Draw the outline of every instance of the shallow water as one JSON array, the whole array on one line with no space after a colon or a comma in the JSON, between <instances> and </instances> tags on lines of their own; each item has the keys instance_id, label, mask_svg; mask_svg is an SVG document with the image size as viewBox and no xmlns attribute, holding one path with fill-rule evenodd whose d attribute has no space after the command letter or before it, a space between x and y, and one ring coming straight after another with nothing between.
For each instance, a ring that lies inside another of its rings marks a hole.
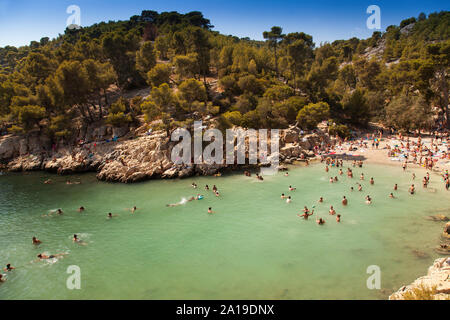
<instances>
[{"instance_id":1,"label":"shallow water","mask_svg":"<svg viewBox=\"0 0 450 320\"><path fill-rule=\"evenodd\" d=\"M426 273L427 268L438 255L432 250L438 243L443 224L426 220L427 215L435 214L437 210L450 210L450 193L445 191L441 178L432 174L429 189L421 189L421 179L426 172L417 170L415 183L418 191L413 197L407 193L413 170L403 173L401 168L372 165L354 169L354 180L341 175L339 183L329 184L328 177L338 175L336 168L327 174L322 164L305 168L291 168L289 178L280 173L276 176L267 176L263 182L239 174L220 177L203 177L185 180L155 181L129 185L98 182L92 174L69 177L72 181L81 180L82 185L65 185L66 178L43 173L9 174L0 176L0 264L10 263L18 268L8 274L8 281L0 285L0 299L385 299L392 291ZM81 290L66 289L67 267L75 264L81 268ZM366 268L374 264L381 268L381 290L368 290ZM52 254L67 252L67 257L50 262L32 262L41 251ZM198 193L205 194L205 199L170 208L165 206ZM363 192L350 192L350 186L357 188L361 171L367 178L375 177L375 186L363 181ZM315 213L307 222L297 217L304 205L315 206ZM206 184L218 186L221 196L217 198L202 188ZM327 213L331 204L343 218L339 224ZM71 237L75 232L88 244L84 246L72 243ZM64 216L41 216L56 208L63 208ZM394 183L398 183L397 199L388 199ZM279 198L282 193L293 196L293 202L289 204ZM30 243L33 235L44 242L39 248ZM320 227L314 222L317 217L324 217L327 223ZM364 198L369 193L373 199L373 205L365 205ZM49 176L56 182L52 186L41 183ZM345 194L350 204L344 208L340 202ZM120 215L110 220L106 218L107 212ZM193 180L200 186L196 191L190 187ZM139 207L134 215L125 208ZM83 205L87 210L79 214L76 209ZM297 191L289 192L288 185L297 186ZM326 201L322 204L316 203L321 195ZM206 213L210 206L216 213L212 215Z\"/></svg>"}]
</instances>

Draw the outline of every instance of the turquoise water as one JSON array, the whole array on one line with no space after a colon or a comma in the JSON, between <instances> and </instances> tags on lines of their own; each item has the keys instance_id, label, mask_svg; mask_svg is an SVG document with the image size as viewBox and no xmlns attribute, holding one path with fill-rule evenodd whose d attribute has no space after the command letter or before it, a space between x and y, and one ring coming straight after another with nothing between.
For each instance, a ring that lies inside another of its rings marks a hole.
<instances>
[{"instance_id":1,"label":"turquoise water","mask_svg":"<svg viewBox=\"0 0 450 320\"><path fill-rule=\"evenodd\" d=\"M354 180L341 175L339 183L329 184L329 177L337 175L337 168L327 174L321 164L292 169L288 178L282 174L267 176L263 182L239 174L219 177L198 177L186 180L152 181L130 185L102 183L90 174L69 177L72 181L81 180L82 185L65 185L66 178L42 173L0 175L0 264L10 263L18 268L8 274L8 281L0 285L0 299L385 299L392 291L426 273L427 268L438 255L432 250L438 243L443 224L425 220L426 216L450 209L450 193L445 190L439 176L432 175L428 190L422 189L420 181L425 172L416 170L417 195L411 196L407 191L413 170L402 173L401 168L372 165L354 169ZM66 289L67 268L72 264L81 268L81 290ZM368 290L366 268L377 264L381 269L381 290ZM67 252L67 257L51 262L34 262L36 255L42 252L51 254ZM205 199L170 208L164 205L198 194L205 194ZM350 186L357 188L361 171L368 179L374 176L375 186L363 181L364 192L350 192ZM304 205L315 206L315 213L307 222L297 217ZM204 184L217 185L222 195L218 198L203 189ZM339 224L327 213L331 204L343 218ZM41 216L56 208L63 208L63 216ZM75 232L86 242L85 247L71 242ZM397 199L388 198L394 183L398 183ZM279 198L282 193L293 196L293 202L289 204ZM31 244L32 235L44 242L39 248ZM320 227L314 222L317 217L324 217L327 223ZM365 205L364 198L369 193L373 199L373 205ZM343 195L347 196L350 205L343 207L340 201ZM55 181L51 186L41 183L49 176ZM119 215L111 220L105 219L108 212ZM125 208L139 207L134 215ZM297 186L297 191L289 192L288 185ZM193 180L200 186L195 191L191 186ZM326 201L322 204L316 203L321 195ZM216 213L212 215L206 213L210 206ZM76 211L82 205L87 210L82 213ZM422 252L418 257L414 250Z\"/></svg>"}]
</instances>

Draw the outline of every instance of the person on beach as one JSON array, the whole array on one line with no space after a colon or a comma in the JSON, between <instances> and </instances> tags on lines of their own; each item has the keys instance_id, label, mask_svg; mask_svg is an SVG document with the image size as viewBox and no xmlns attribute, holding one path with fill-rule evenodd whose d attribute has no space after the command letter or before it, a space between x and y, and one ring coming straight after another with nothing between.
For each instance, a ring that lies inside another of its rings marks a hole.
<instances>
[{"instance_id":1,"label":"person on beach","mask_svg":"<svg viewBox=\"0 0 450 320\"><path fill-rule=\"evenodd\" d=\"M415 189L414 184L412 184L409 189L410 194L413 195L415 193Z\"/></svg>"},{"instance_id":2,"label":"person on beach","mask_svg":"<svg viewBox=\"0 0 450 320\"><path fill-rule=\"evenodd\" d=\"M2 269L6 272L9 272L17 268L14 267L10 265L12 264L8 263L5 268Z\"/></svg>"},{"instance_id":3,"label":"person on beach","mask_svg":"<svg viewBox=\"0 0 450 320\"><path fill-rule=\"evenodd\" d=\"M42 242L40 240L33 236L32 239L32 244L35 245L40 245Z\"/></svg>"},{"instance_id":4,"label":"person on beach","mask_svg":"<svg viewBox=\"0 0 450 320\"><path fill-rule=\"evenodd\" d=\"M346 196L343 196L342 203L345 207L348 203L348 199L347 201Z\"/></svg>"}]
</instances>

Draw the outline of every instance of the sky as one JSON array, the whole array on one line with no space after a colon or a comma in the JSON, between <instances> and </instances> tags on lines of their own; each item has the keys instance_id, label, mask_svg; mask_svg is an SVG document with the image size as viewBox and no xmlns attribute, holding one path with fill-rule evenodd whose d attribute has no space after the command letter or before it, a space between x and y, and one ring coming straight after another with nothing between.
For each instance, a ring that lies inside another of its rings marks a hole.
<instances>
[{"instance_id":1,"label":"sky","mask_svg":"<svg viewBox=\"0 0 450 320\"><path fill-rule=\"evenodd\" d=\"M443 10L450 10L450 0L385 0L381 1L369 0L269 0L198 0L192 1L178 0L46 0L0 0L0 47L8 45L19 46L28 44L33 40L38 41L43 37L53 38L64 32L68 17L72 14L66 12L70 4L80 7L80 21L82 26L88 26L101 21L118 20L125 20L134 15L139 15L142 10L167 11L177 11L181 13L192 11L201 11L211 22L213 29L223 34L262 40L262 32L274 26L282 26L283 33L296 32L304 32L313 36L314 42L318 45L323 42L354 37L363 38L370 37L374 30L367 28L366 22L370 15L366 11L370 5L379 5L381 16L381 31L391 24L399 25L401 20L411 17L416 17L422 12L427 14Z\"/></svg>"}]
</instances>

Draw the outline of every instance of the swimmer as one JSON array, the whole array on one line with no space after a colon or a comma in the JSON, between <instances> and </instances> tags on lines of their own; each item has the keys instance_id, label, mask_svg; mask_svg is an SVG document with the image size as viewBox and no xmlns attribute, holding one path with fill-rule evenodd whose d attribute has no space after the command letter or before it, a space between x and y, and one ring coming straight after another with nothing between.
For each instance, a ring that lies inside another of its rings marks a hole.
<instances>
[{"instance_id":1,"label":"swimmer","mask_svg":"<svg viewBox=\"0 0 450 320\"><path fill-rule=\"evenodd\" d=\"M281 194L281 199L285 199L286 197L284 193Z\"/></svg>"},{"instance_id":2,"label":"swimmer","mask_svg":"<svg viewBox=\"0 0 450 320\"><path fill-rule=\"evenodd\" d=\"M208 214L212 214L216 212L212 210L212 207L209 207L208 210Z\"/></svg>"},{"instance_id":3,"label":"swimmer","mask_svg":"<svg viewBox=\"0 0 450 320\"><path fill-rule=\"evenodd\" d=\"M80 239L78 237L76 234L74 234L73 239L73 243L77 243L81 245L87 245L87 243Z\"/></svg>"},{"instance_id":4,"label":"swimmer","mask_svg":"<svg viewBox=\"0 0 450 320\"><path fill-rule=\"evenodd\" d=\"M361 173L360 178L360 180L364 180L364 175L365 174Z\"/></svg>"},{"instance_id":5,"label":"swimmer","mask_svg":"<svg viewBox=\"0 0 450 320\"><path fill-rule=\"evenodd\" d=\"M412 173L412 178L414 181L416 176L415 173Z\"/></svg>"},{"instance_id":6,"label":"swimmer","mask_svg":"<svg viewBox=\"0 0 450 320\"><path fill-rule=\"evenodd\" d=\"M5 282L7 280L2 273L1 275L0 273L0 282Z\"/></svg>"},{"instance_id":7,"label":"swimmer","mask_svg":"<svg viewBox=\"0 0 450 320\"><path fill-rule=\"evenodd\" d=\"M206 192L207 191L209 191L209 186L207 184L205 187Z\"/></svg>"},{"instance_id":8,"label":"swimmer","mask_svg":"<svg viewBox=\"0 0 450 320\"><path fill-rule=\"evenodd\" d=\"M389 197L391 198L395 198L396 197L392 194L394 193L390 193Z\"/></svg>"},{"instance_id":9,"label":"swimmer","mask_svg":"<svg viewBox=\"0 0 450 320\"><path fill-rule=\"evenodd\" d=\"M9 272L17 268L14 267L13 268L9 262L3 270L7 272Z\"/></svg>"},{"instance_id":10,"label":"swimmer","mask_svg":"<svg viewBox=\"0 0 450 320\"><path fill-rule=\"evenodd\" d=\"M327 172L329 172L329 167L327 165L325 168L326 173Z\"/></svg>"},{"instance_id":11,"label":"swimmer","mask_svg":"<svg viewBox=\"0 0 450 320\"><path fill-rule=\"evenodd\" d=\"M368 194L366 197L366 204L371 204L372 202L372 200Z\"/></svg>"},{"instance_id":12,"label":"swimmer","mask_svg":"<svg viewBox=\"0 0 450 320\"><path fill-rule=\"evenodd\" d=\"M360 184L358 184L358 191L362 191L362 185Z\"/></svg>"},{"instance_id":13,"label":"swimmer","mask_svg":"<svg viewBox=\"0 0 450 320\"><path fill-rule=\"evenodd\" d=\"M319 197L321 198L317 201L320 203L323 203L324 199L323 201L323 197Z\"/></svg>"},{"instance_id":14,"label":"swimmer","mask_svg":"<svg viewBox=\"0 0 450 320\"><path fill-rule=\"evenodd\" d=\"M80 213L84 211L85 209L82 205L80 208L79 206L78 212L80 212Z\"/></svg>"},{"instance_id":15,"label":"swimmer","mask_svg":"<svg viewBox=\"0 0 450 320\"><path fill-rule=\"evenodd\" d=\"M306 220L307 220L309 216L313 215L314 211L313 209L309 215L307 212L306 212L301 215L297 214L298 217L303 217L305 221Z\"/></svg>"},{"instance_id":16,"label":"swimmer","mask_svg":"<svg viewBox=\"0 0 450 320\"><path fill-rule=\"evenodd\" d=\"M291 203L292 201L291 196L287 196L289 197L287 198L286 203Z\"/></svg>"},{"instance_id":17,"label":"swimmer","mask_svg":"<svg viewBox=\"0 0 450 320\"><path fill-rule=\"evenodd\" d=\"M56 254L52 255L46 255L43 253L37 255L38 261L41 260L51 259L64 256L65 255L67 255L67 253Z\"/></svg>"},{"instance_id":18,"label":"swimmer","mask_svg":"<svg viewBox=\"0 0 450 320\"><path fill-rule=\"evenodd\" d=\"M341 215L339 213L336 217L336 221L339 222L340 222Z\"/></svg>"},{"instance_id":19,"label":"swimmer","mask_svg":"<svg viewBox=\"0 0 450 320\"><path fill-rule=\"evenodd\" d=\"M348 202L345 196L343 196L342 203L345 207L348 203Z\"/></svg>"},{"instance_id":20,"label":"swimmer","mask_svg":"<svg viewBox=\"0 0 450 320\"><path fill-rule=\"evenodd\" d=\"M373 176L370 180L370 184L373 185L374 185L374 181Z\"/></svg>"},{"instance_id":21,"label":"swimmer","mask_svg":"<svg viewBox=\"0 0 450 320\"><path fill-rule=\"evenodd\" d=\"M215 192L216 197L219 197L220 195L219 191L217 189Z\"/></svg>"},{"instance_id":22,"label":"swimmer","mask_svg":"<svg viewBox=\"0 0 450 320\"><path fill-rule=\"evenodd\" d=\"M115 214L113 215L112 213L108 213L107 218L110 219L114 217L117 217L119 215Z\"/></svg>"},{"instance_id":23,"label":"swimmer","mask_svg":"<svg viewBox=\"0 0 450 320\"><path fill-rule=\"evenodd\" d=\"M352 188L351 186L350 191L352 191L353 193L354 189L353 186Z\"/></svg>"},{"instance_id":24,"label":"swimmer","mask_svg":"<svg viewBox=\"0 0 450 320\"><path fill-rule=\"evenodd\" d=\"M284 174L287 178L289 175L289 173L287 172Z\"/></svg>"},{"instance_id":25,"label":"swimmer","mask_svg":"<svg viewBox=\"0 0 450 320\"><path fill-rule=\"evenodd\" d=\"M32 240L32 244L35 245L40 245L42 242L38 239L35 237L33 237Z\"/></svg>"},{"instance_id":26,"label":"swimmer","mask_svg":"<svg viewBox=\"0 0 450 320\"><path fill-rule=\"evenodd\" d=\"M317 219L316 221L319 225L323 225L325 222L325 220L321 218Z\"/></svg>"},{"instance_id":27,"label":"swimmer","mask_svg":"<svg viewBox=\"0 0 450 320\"><path fill-rule=\"evenodd\" d=\"M335 183L336 182L338 182L338 179L336 175L334 178Z\"/></svg>"},{"instance_id":28,"label":"swimmer","mask_svg":"<svg viewBox=\"0 0 450 320\"><path fill-rule=\"evenodd\" d=\"M294 191L297 189L295 187L289 186L289 191Z\"/></svg>"},{"instance_id":29,"label":"swimmer","mask_svg":"<svg viewBox=\"0 0 450 320\"><path fill-rule=\"evenodd\" d=\"M331 176L329 182L332 183L334 182L334 180Z\"/></svg>"},{"instance_id":30,"label":"swimmer","mask_svg":"<svg viewBox=\"0 0 450 320\"><path fill-rule=\"evenodd\" d=\"M302 211L307 214L308 212L309 214L309 210L306 205L305 207L304 205L304 209Z\"/></svg>"},{"instance_id":31,"label":"swimmer","mask_svg":"<svg viewBox=\"0 0 450 320\"><path fill-rule=\"evenodd\" d=\"M398 186L396 183L394 186L394 191L397 191L398 187Z\"/></svg>"},{"instance_id":32,"label":"swimmer","mask_svg":"<svg viewBox=\"0 0 450 320\"><path fill-rule=\"evenodd\" d=\"M335 215L336 213L335 208L334 210L333 206L331 206L329 212L330 215Z\"/></svg>"},{"instance_id":33,"label":"swimmer","mask_svg":"<svg viewBox=\"0 0 450 320\"><path fill-rule=\"evenodd\" d=\"M410 194L413 195L415 193L415 189L414 184L412 184L409 189Z\"/></svg>"},{"instance_id":34,"label":"swimmer","mask_svg":"<svg viewBox=\"0 0 450 320\"><path fill-rule=\"evenodd\" d=\"M131 213L133 213L138 209L135 205L134 207L130 209Z\"/></svg>"},{"instance_id":35,"label":"swimmer","mask_svg":"<svg viewBox=\"0 0 450 320\"><path fill-rule=\"evenodd\" d=\"M194 189L197 188L197 185L193 182L191 185Z\"/></svg>"},{"instance_id":36,"label":"swimmer","mask_svg":"<svg viewBox=\"0 0 450 320\"><path fill-rule=\"evenodd\" d=\"M216 184L215 186L214 184L212 189L214 192L218 190L217 189Z\"/></svg>"},{"instance_id":37,"label":"swimmer","mask_svg":"<svg viewBox=\"0 0 450 320\"><path fill-rule=\"evenodd\" d=\"M339 175L343 175L343 173L342 169L339 169Z\"/></svg>"}]
</instances>

